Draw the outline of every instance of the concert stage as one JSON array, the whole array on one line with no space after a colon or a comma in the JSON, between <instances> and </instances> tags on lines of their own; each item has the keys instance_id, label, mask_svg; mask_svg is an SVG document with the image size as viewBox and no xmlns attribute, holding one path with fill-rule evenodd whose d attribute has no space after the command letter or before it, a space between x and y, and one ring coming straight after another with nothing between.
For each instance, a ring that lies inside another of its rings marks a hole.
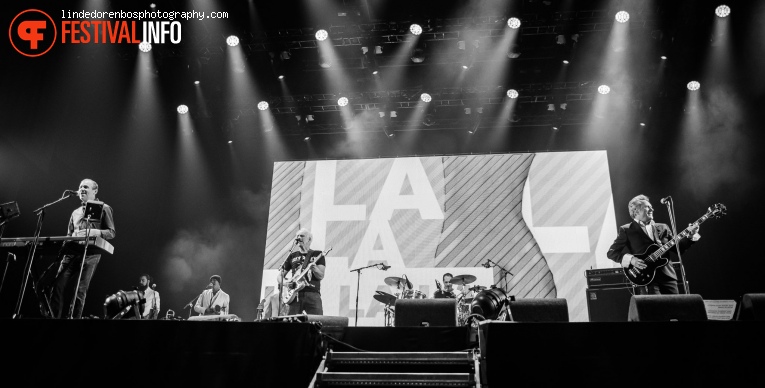
<instances>
[{"instance_id":1,"label":"concert stage","mask_svg":"<svg viewBox=\"0 0 765 388\"><path fill-rule=\"evenodd\" d=\"M23 386L85 385L90 386L211 386L308 387L328 345L335 352L357 351L398 352L457 352L480 348L480 382L482 387L539 386L574 384L589 387L654 385L707 386L719 384L742 386L765 386L763 323L755 321L553 323L483 322L478 335L464 327L324 327L325 336L315 323L252 322L232 322L61 320L5 320L3 348L6 354L5 371Z\"/></svg>"}]
</instances>

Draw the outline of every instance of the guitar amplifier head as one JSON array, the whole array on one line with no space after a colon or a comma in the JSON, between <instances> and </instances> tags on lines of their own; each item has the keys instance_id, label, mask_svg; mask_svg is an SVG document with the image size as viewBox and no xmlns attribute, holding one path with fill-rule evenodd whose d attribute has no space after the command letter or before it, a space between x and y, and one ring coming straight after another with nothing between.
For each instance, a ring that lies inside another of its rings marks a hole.
<instances>
[{"instance_id":1,"label":"guitar amplifier head","mask_svg":"<svg viewBox=\"0 0 765 388\"><path fill-rule=\"evenodd\" d=\"M605 268L601 269L597 269L585 270L585 274L587 281L587 288L609 288L629 286L630 282L624 274L622 268Z\"/></svg>"}]
</instances>

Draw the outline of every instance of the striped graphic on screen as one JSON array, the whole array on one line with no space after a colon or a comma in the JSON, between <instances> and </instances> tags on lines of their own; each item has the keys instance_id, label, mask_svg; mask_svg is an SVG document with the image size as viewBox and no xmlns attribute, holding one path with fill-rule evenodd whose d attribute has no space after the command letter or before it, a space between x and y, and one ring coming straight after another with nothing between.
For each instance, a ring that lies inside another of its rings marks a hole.
<instances>
[{"instance_id":1,"label":"striped graphic on screen","mask_svg":"<svg viewBox=\"0 0 765 388\"><path fill-rule=\"evenodd\" d=\"M436 259L436 265L440 267L478 267L488 259L514 274L503 278L498 269L494 270L495 285L507 289L509 294L521 298L546 298L556 297L556 288L552 274L540 249L523 219L521 212L521 204L523 189L534 154L520 154L516 155L487 155L468 157L452 156L443 158L446 184L446 216Z\"/></svg>"},{"instance_id":2,"label":"striped graphic on screen","mask_svg":"<svg viewBox=\"0 0 765 388\"><path fill-rule=\"evenodd\" d=\"M588 226L589 253L547 253L548 263L556 275L559 296L567 299L571 320L586 320L587 314L586 298L582 290L586 289L585 269L595 268L594 253L601 234L605 216L611 196L611 188L606 151L578 152L537 154L529 182L534 200L532 204L535 227L554 226Z\"/></svg>"},{"instance_id":3,"label":"striped graphic on screen","mask_svg":"<svg viewBox=\"0 0 765 388\"><path fill-rule=\"evenodd\" d=\"M264 269L274 269L281 265L286 257L295 234L299 228L301 186L305 162L276 162L274 166L267 232L266 247L264 261Z\"/></svg>"}]
</instances>

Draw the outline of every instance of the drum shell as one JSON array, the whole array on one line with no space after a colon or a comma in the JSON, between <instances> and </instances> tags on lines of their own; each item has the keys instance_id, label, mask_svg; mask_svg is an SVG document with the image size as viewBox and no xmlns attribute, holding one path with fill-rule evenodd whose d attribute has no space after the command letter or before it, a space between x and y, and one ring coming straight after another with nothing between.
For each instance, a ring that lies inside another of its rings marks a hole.
<instances>
[{"instance_id":1,"label":"drum shell","mask_svg":"<svg viewBox=\"0 0 765 388\"><path fill-rule=\"evenodd\" d=\"M402 299L427 299L427 296L422 292L418 290L405 290L402 295Z\"/></svg>"}]
</instances>

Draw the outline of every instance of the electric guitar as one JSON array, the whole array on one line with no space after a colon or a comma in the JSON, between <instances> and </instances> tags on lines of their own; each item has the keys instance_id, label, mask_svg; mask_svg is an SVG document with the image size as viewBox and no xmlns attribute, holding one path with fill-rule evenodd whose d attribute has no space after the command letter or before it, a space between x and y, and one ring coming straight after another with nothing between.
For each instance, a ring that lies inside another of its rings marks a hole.
<instances>
[{"instance_id":1,"label":"electric guitar","mask_svg":"<svg viewBox=\"0 0 765 388\"><path fill-rule=\"evenodd\" d=\"M691 230L694 224L699 225L712 217L719 218L726 214L727 209L724 205L719 203L708 209L708 211L694 223L674 237L669 241L661 246L657 244L652 244L641 254L634 254L635 257L644 261L647 267L643 269L639 269L630 264L627 268L623 267L624 274L633 285L638 286L644 286L653 281L657 269L664 266L669 263L668 253L672 247L683 238L691 237Z\"/></svg>"},{"instance_id":2,"label":"electric guitar","mask_svg":"<svg viewBox=\"0 0 765 388\"><path fill-rule=\"evenodd\" d=\"M310 267L307 265L305 269L298 273L298 269L294 269L284 276L282 290L282 302L285 304L291 304L295 299L299 291L309 285L309 281L305 279L305 275L310 271ZM312 257L309 264L315 262L319 258L327 255L332 249L332 246L318 256ZM294 282L294 287L291 286Z\"/></svg>"}]
</instances>

